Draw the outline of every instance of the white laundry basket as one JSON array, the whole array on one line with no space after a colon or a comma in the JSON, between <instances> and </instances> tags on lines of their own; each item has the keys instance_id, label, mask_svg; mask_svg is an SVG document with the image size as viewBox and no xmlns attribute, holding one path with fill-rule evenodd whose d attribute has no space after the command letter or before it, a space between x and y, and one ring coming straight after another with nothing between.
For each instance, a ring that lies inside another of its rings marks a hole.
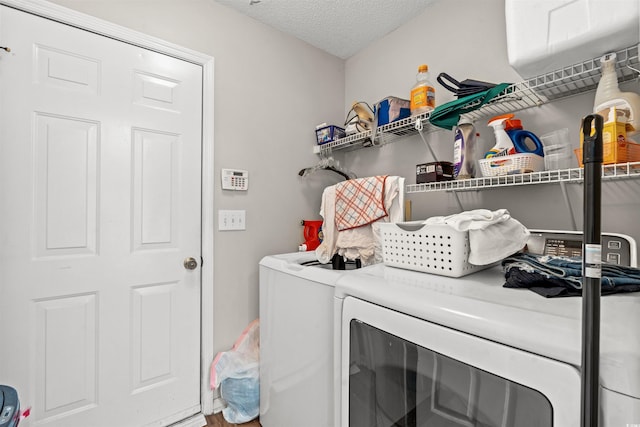
<instances>
[{"instance_id":1,"label":"white laundry basket","mask_svg":"<svg viewBox=\"0 0 640 427\"><path fill-rule=\"evenodd\" d=\"M380 240L384 265L452 277L460 277L489 267L496 264L478 266L469 263L468 258L470 250L468 232L459 232L446 225L426 225L420 222L409 222L405 223L380 223Z\"/></svg>"},{"instance_id":2,"label":"white laundry basket","mask_svg":"<svg viewBox=\"0 0 640 427\"><path fill-rule=\"evenodd\" d=\"M504 156L497 156L485 159L478 159L481 172L484 177L489 177L505 175L513 173L524 173L540 171L544 170L544 157L529 153L520 153Z\"/></svg>"}]
</instances>

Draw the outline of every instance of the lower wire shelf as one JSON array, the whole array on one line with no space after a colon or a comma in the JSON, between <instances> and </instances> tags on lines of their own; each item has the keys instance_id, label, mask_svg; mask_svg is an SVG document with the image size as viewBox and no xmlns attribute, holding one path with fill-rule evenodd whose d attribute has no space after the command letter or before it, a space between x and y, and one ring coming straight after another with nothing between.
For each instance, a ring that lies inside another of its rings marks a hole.
<instances>
[{"instance_id":1,"label":"lower wire shelf","mask_svg":"<svg viewBox=\"0 0 640 427\"><path fill-rule=\"evenodd\" d=\"M497 176L473 178L461 180L443 181L420 184L406 184L405 193L418 193L442 191L466 191L513 186L567 182L579 183L583 181L584 168L572 168L568 169L552 170ZM640 162L602 165L602 180L626 179L640 179Z\"/></svg>"}]
</instances>

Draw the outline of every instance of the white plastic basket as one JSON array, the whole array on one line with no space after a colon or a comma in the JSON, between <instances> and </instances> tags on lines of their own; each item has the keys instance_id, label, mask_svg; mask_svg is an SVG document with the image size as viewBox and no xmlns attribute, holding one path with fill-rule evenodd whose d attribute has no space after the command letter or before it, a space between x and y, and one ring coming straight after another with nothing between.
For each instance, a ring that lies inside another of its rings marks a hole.
<instances>
[{"instance_id":1,"label":"white plastic basket","mask_svg":"<svg viewBox=\"0 0 640 427\"><path fill-rule=\"evenodd\" d=\"M459 232L446 225L428 225L415 222L411 223L380 223L380 239L383 261L385 265L406 269L435 274L452 277L459 277L490 267L491 265L478 266L468 263L469 249L468 232Z\"/></svg>"},{"instance_id":2,"label":"white plastic basket","mask_svg":"<svg viewBox=\"0 0 640 427\"><path fill-rule=\"evenodd\" d=\"M504 175L511 173L521 173L541 171L544 170L544 157L529 153L522 153L504 156L497 156L486 159L480 159L479 163L482 174L485 177Z\"/></svg>"}]
</instances>

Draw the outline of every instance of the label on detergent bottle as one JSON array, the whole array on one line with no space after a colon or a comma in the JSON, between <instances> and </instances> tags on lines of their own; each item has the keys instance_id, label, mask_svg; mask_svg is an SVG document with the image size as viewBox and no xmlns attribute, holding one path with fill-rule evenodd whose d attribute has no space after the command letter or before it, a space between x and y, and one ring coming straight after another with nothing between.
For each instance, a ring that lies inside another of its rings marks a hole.
<instances>
[{"instance_id":1,"label":"label on detergent bottle","mask_svg":"<svg viewBox=\"0 0 640 427\"><path fill-rule=\"evenodd\" d=\"M464 138L459 128L457 128L455 132L454 147L454 156L453 160L454 166L454 178L457 178L460 174L462 168L464 157L463 151L464 149Z\"/></svg>"},{"instance_id":2,"label":"label on detergent bottle","mask_svg":"<svg viewBox=\"0 0 640 427\"><path fill-rule=\"evenodd\" d=\"M435 90L433 87L424 85L414 88L411 90L410 109L413 112L417 110L432 111L435 107Z\"/></svg>"},{"instance_id":3,"label":"label on detergent bottle","mask_svg":"<svg viewBox=\"0 0 640 427\"><path fill-rule=\"evenodd\" d=\"M634 115L634 109L627 99L618 98L604 102L596 107L596 113L603 114L609 114L609 112L614 106L616 109L615 114L625 117L618 121L618 117L610 117L604 116L605 123L609 121L626 123L627 132L632 132L638 130L634 127L634 123L636 123L637 119ZM602 141L606 143L607 141Z\"/></svg>"}]
</instances>

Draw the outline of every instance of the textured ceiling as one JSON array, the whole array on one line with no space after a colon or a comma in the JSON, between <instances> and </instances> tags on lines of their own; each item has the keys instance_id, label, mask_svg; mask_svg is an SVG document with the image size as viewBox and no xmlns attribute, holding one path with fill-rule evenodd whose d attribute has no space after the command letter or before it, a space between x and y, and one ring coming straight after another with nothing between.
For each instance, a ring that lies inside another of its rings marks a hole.
<instances>
[{"instance_id":1,"label":"textured ceiling","mask_svg":"<svg viewBox=\"0 0 640 427\"><path fill-rule=\"evenodd\" d=\"M293 36L338 57L346 59L367 46L372 42L391 32L422 12L429 4L438 0L215 0L261 22Z\"/></svg>"}]
</instances>

